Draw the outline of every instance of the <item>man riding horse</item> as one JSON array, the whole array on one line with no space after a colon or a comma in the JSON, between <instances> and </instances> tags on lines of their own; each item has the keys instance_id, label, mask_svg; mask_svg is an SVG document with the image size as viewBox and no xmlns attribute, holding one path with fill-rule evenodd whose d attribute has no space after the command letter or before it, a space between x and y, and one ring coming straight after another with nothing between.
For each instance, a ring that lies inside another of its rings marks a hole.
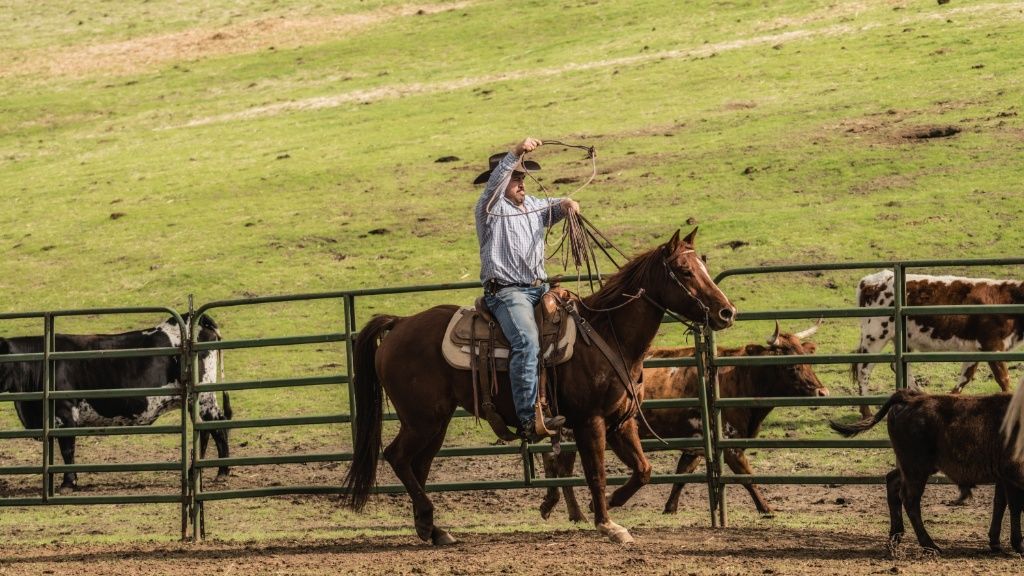
<instances>
[{"instance_id":1,"label":"man riding horse","mask_svg":"<svg viewBox=\"0 0 1024 576\"><path fill-rule=\"evenodd\" d=\"M538 367L540 348L540 336L534 313L534 307L549 289L544 267L545 253L545 229L561 221L568 213L578 211L579 205L570 198L542 199L527 195L524 184L525 170L539 170L539 164L521 157L544 143L528 136L507 154L496 154L491 157L489 169L478 176L474 183L487 183L475 206L475 218L481 264L480 278L484 288L485 301L511 345L509 364L509 375L521 436L533 443L551 434L565 423L564 416L544 417L542 422L535 422L535 405L538 393Z\"/></svg>"}]
</instances>

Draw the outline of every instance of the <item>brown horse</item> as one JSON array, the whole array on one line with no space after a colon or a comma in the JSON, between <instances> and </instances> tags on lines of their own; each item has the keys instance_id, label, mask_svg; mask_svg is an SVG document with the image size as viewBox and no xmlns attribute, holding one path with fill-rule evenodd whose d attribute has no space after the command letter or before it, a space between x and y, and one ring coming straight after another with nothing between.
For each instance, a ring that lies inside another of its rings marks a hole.
<instances>
[{"instance_id":1,"label":"brown horse","mask_svg":"<svg viewBox=\"0 0 1024 576\"><path fill-rule=\"evenodd\" d=\"M439 306L405 318L380 314L371 319L356 338L354 364L355 442L352 466L345 481L352 507L358 511L365 504L374 485L381 445L382 389L387 392L400 421L399 432L383 453L413 501L415 527L420 538L436 545L455 543L453 536L433 523L433 505L424 488L432 462L442 444L450 421L457 405L473 411L473 391L470 372L452 368L443 358L440 342L456 306ZM712 280L694 246L695 229L680 241L678 230L669 241L631 260L605 283L604 287L582 301L581 316L613 349L617 349L634 383L641 373L643 357L660 326L665 308L718 330L732 325L736 309ZM617 544L633 541L628 530L609 520L604 459L606 439L617 456L632 469L632 476L610 497L613 505L625 501L650 480L651 468L641 448L635 415L637 406L608 359L595 347L579 342L572 359L556 368L557 406L574 433L594 506L595 524L601 533ZM506 422L516 421L506 372L498 375L502 392L494 399Z\"/></svg>"}]
</instances>

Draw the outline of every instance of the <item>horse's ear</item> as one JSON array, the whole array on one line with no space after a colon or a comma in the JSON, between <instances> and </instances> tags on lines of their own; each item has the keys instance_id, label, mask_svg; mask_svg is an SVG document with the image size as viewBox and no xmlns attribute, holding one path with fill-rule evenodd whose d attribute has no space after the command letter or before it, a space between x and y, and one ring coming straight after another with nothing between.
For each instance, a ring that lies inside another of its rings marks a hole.
<instances>
[{"instance_id":1,"label":"horse's ear","mask_svg":"<svg viewBox=\"0 0 1024 576\"><path fill-rule=\"evenodd\" d=\"M696 227L682 240L685 244L690 246L694 246L694 240L697 233L698 227ZM678 231L677 234L678 236Z\"/></svg>"},{"instance_id":2,"label":"horse's ear","mask_svg":"<svg viewBox=\"0 0 1024 576\"><path fill-rule=\"evenodd\" d=\"M664 245L666 252L666 257L675 253L677 249L679 244L679 240L680 230L677 230L668 242Z\"/></svg>"}]
</instances>

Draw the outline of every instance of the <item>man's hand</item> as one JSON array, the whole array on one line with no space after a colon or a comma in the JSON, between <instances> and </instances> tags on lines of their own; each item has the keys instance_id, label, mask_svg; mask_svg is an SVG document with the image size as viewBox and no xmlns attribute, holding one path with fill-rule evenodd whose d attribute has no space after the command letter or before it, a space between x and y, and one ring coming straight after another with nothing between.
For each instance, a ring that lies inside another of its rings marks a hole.
<instances>
[{"instance_id":1,"label":"man's hand","mask_svg":"<svg viewBox=\"0 0 1024 576\"><path fill-rule=\"evenodd\" d=\"M579 213L579 204L575 201L570 198L564 198L561 203L561 207L563 211L567 215L571 213Z\"/></svg>"},{"instance_id":2,"label":"man's hand","mask_svg":"<svg viewBox=\"0 0 1024 576\"><path fill-rule=\"evenodd\" d=\"M543 144L541 140L530 137L526 137L523 141L516 145L513 151L517 156L521 156L525 153L531 152L535 149Z\"/></svg>"}]
</instances>

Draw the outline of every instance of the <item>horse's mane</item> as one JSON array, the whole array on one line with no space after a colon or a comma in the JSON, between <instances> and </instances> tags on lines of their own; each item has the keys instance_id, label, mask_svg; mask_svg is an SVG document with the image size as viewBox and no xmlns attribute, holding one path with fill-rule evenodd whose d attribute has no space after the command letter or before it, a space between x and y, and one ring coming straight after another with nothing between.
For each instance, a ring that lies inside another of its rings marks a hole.
<instances>
[{"instance_id":1,"label":"horse's mane","mask_svg":"<svg viewBox=\"0 0 1024 576\"><path fill-rule=\"evenodd\" d=\"M640 287L647 284L652 273L658 270L661 265L662 246L660 245L630 260L618 271L605 281L603 287L593 294L583 299L586 306L592 309L604 309L611 308L622 303L624 294L635 294Z\"/></svg>"}]
</instances>

